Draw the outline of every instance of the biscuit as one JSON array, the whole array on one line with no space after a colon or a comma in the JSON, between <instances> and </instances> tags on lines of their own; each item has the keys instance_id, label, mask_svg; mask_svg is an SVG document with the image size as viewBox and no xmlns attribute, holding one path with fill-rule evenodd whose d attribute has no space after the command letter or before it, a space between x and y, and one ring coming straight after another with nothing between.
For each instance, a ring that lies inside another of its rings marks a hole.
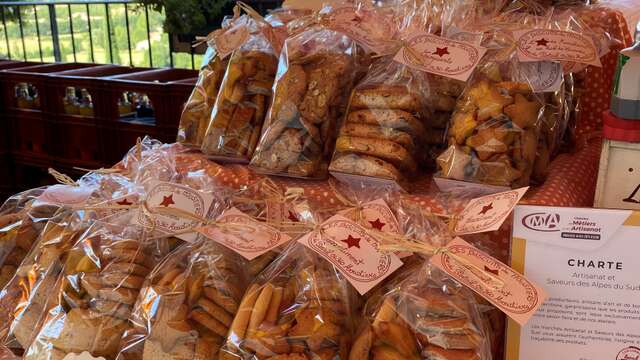
<instances>
[{"instance_id":1,"label":"biscuit","mask_svg":"<svg viewBox=\"0 0 640 360\"><path fill-rule=\"evenodd\" d=\"M351 100L351 109L392 109L403 110L412 113L420 113L422 110L420 99L418 94L408 92L406 86L402 85L372 85L365 87L360 87L354 93Z\"/></svg>"},{"instance_id":2,"label":"biscuit","mask_svg":"<svg viewBox=\"0 0 640 360\"><path fill-rule=\"evenodd\" d=\"M542 104L535 100L530 101L521 94L516 94L514 103L505 107L504 112L512 121L516 125L521 129L526 129L534 125L538 121L540 109L542 108Z\"/></svg>"},{"instance_id":3,"label":"biscuit","mask_svg":"<svg viewBox=\"0 0 640 360\"><path fill-rule=\"evenodd\" d=\"M416 165L415 161L409 152L400 145L391 141L378 139L364 138L348 136L341 136L337 139L336 146L336 152L339 153L343 152L348 153L350 152L365 155L373 156L389 162L401 168L406 169L412 172L416 170Z\"/></svg>"},{"instance_id":4,"label":"biscuit","mask_svg":"<svg viewBox=\"0 0 640 360\"><path fill-rule=\"evenodd\" d=\"M123 287L133 289L140 289L144 281L143 277L121 273L101 273L100 278L103 284L103 285L111 287Z\"/></svg>"},{"instance_id":5,"label":"biscuit","mask_svg":"<svg viewBox=\"0 0 640 360\"><path fill-rule=\"evenodd\" d=\"M232 316L227 313L223 308L211 301L205 298L201 298L195 303L215 319L227 327L230 326L233 319Z\"/></svg>"},{"instance_id":6,"label":"biscuit","mask_svg":"<svg viewBox=\"0 0 640 360\"><path fill-rule=\"evenodd\" d=\"M423 124L408 112L400 110L384 109L367 109L365 110L359 110L351 112L347 118L347 123L356 123L367 124L381 127L394 129L403 131L408 133L415 137L420 139L424 137L425 130Z\"/></svg>"},{"instance_id":7,"label":"biscuit","mask_svg":"<svg viewBox=\"0 0 640 360\"><path fill-rule=\"evenodd\" d=\"M395 129L372 125L357 123L346 123L342 128L340 134L342 135L359 137L380 139L392 141L401 145L411 152L415 147L413 139L408 133Z\"/></svg>"},{"instance_id":8,"label":"biscuit","mask_svg":"<svg viewBox=\"0 0 640 360\"><path fill-rule=\"evenodd\" d=\"M332 160L330 167L331 171L341 172L382 178L387 178L395 181L399 181L403 178L399 171L390 163L372 156L353 154L343 154L338 156Z\"/></svg>"},{"instance_id":9,"label":"biscuit","mask_svg":"<svg viewBox=\"0 0 640 360\"><path fill-rule=\"evenodd\" d=\"M297 112L298 107L302 100L306 92L307 86L307 75L303 67L295 64L291 64L283 75L277 80L273 104L270 111L270 120L265 126L270 126L276 121L281 121L288 122L292 120Z\"/></svg>"},{"instance_id":10,"label":"biscuit","mask_svg":"<svg viewBox=\"0 0 640 360\"><path fill-rule=\"evenodd\" d=\"M206 311L199 309L191 311L190 318L204 326L215 334L223 337L227 335L227 328L221 323L206 312Z\"/></svg>"},{"instance_id":11,"label":"biscuit","mask_svg":"<svg viewBox=\"0 0 640 360\"><path fill-rule=\"evenodd\" d=\"M329 107L334 105L335 99L339 91L340 82L338 76L344 75L327 66L316 66L308 72L308 77L307 90L303 99L300 104L299 109L301 116L315 124L318 124L324 121L328 121Z\"/></svg>"},{"instance_id":12,"label":"biscuit","mask_svg":"<svg viewBox=\"0 0 640 360\"><path fill-rule=\"evenodd\" d=\"M101 272L101 274L118 273L124 273L139 276L146 276L150 271L149 269L139 264L134 263L122 262L112 262L107 264Z\"/></svg>"}]
</instances>

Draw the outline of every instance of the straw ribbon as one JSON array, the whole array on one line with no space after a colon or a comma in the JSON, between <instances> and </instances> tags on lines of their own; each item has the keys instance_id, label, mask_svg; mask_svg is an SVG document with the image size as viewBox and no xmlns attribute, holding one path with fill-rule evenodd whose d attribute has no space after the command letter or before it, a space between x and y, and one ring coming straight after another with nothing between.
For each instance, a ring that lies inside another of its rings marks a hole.
<instances>
[{"instance_id":1,"label":"straw ribbon","mask_svg":"<svg viewBox=\"0 0 640 360\"><path fill-rule=\"evenodd\" d=\"M480 279L483 284L494 289L500 289L504 287L504 281L497 276L493 274L485 272L484 269L477 266L461 256L451 252L450 248L444 247L438 247L425 243L421 243L408 239L401 235L382 232L374 229L369 229L370 234L377 238L381 242L380 249L383 251L390 252L405 251L434 256L439 255L446 255L471 272Z\"/></svg>"},{"instance_id":2,"label":"straw ribbon","mask_svg":"<svg viewBox=\"0 0 640 360\"><path fill-rule=\"evenodd\" d=\"M79 184L70 177L69 176L58 171L52 168L48 168L48 173L54 177L56 181L58 181L60 184L72 186L79 186Z\"/></svg>"}]
</instances>

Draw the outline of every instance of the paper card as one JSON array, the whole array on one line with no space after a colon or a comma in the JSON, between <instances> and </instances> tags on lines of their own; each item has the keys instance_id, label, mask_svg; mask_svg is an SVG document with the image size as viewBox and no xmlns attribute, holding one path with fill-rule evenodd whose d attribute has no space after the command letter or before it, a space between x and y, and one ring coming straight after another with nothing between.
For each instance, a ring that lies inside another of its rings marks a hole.
<instances>
[{"instance_id":1,"label":"paper card","mask_svg":"<svg viewBox=\"0 0 640 360\"><path fill-rule=\"evenodd\" d=\"M486 49L472 44L441 37L423 32L418 32L405 41L405 46L395 55L394 60L419 70L463 81L467 80L485 53Z\"/></svg>"},{"instance_id":2,"label":"paper card","mask_svg":"<svg viewBox=\"0 0 640 360\"><path fill-rule=\"evenodd\" d=\"M397 42L391 40L395 33L395 28L390 17L384 16L374 9L360 8L357 9L352 6L342 6L334 9L326 16L327 26L335 30L342 32L353 39L368 50L381 54L388 54L393 52L398 46Z\"/></svg>"},{"instance_id":3,"label":"paper card","mask_svg":"<svg viewBox=\"0 0 640 360\"><path fill-rule=\"evenodd\" d=\"M235 50L245 43L249 36L249 30L245 23L239 23L220 33L213 39L216 49L221 59L224 59L228 56Z\"/></svg>"},{"instance_id":4,"label":"paper card","mask_svg":"<svg viewBox=\"0 0 640 360\"><path fill-rule=\"evenodd\" d=\"M60 205L74 205L78 206L84 204L94 191L94 187L56 184L48 187L37 199L37 202Z\"/></svg>"},{"instance_id":5,"label":"paper card","mask_svg":"<svg viewBox=\"0 0 640 360\"><path fill-rule=\"evenodd\" d=\"M453 232L457 235L471 234L498 230L502 224L510 214L518 202L524 195L529 187L525 187L519 189L483 196L470 201L457 217Z\"/></svg>"},{"instance_id":6,"label":"paper card","mask_svg":"<svg viewBox=\"0 0 640 360\"><path fill-rule=\"evenodd\" d=\"M173 183L157 181L151 181L147 186L147 197L146 202L148 207L152 210L155 208L175 208L184 211L202 218L206 218L210 207L213 201L213 195L209 193L201 192L186 186ZM139 211L133 221L138 224L147 227L151 227L155 223L155 230L161 233L174 233L188 229L194 228L201 224L199 220L177 215L154 214L153 222L143 211ZM191 232L175 236L187 242L192 242L196 240L197 236L196 232Z\"/></svg>"},{"instance_id":7,"label":"paper card","mask_svg":"<svg viewBox=\"0 0 640 360\"><path fill-rule=\"evenodd\" d=\"M235 208L231 208L219 216L216 220L217 223L229 225L228 227L215 225L209 225L197 229L197 231L210 239L219 243L236 252L247 259L251 260L273 249L290 241L291 237L280 231L264 223L258 221L247 215Z\"/></svg>"},{"instance_id":8,"label":"paper card","mask_svg":"<svg viewBox=\"0 0 640 360\"><path fill-rule=\"evenodd\" d=\"M139 194L135 193L124 195L98 204L92 205L96 207L105 206L105 207L112 206L132 206L138 203L140 198ZM112 209L106 208L104 209L98 209L94 210L99 218L105 218L109 217L111 221L117 221L121 216L116 216L117 214L126 216L130 210L125 208L121 209Z\"/></svg>"},{"instance_id":9,"label":"paper card","mask_svg":"<svg viewBox=\"0 0 640 360\"><path fill-rule=\"evenodd\" d=\"M561 359L565 360L640 359L639 341L640 337L640 283L638 276L640 269L638 258L640 251L640 211L519 205L514 211L513 234L511 245L511 266L532 281L539 283L549 296L530 321L524 327L509 321L506 344L507 360Z\"/></svg>"},{"instance_id":10,"label":"paper card","mask_svg":"<svg viewBox=\"0 0 640 360\"><path fill-rule=\"evenodd\" d=\"M546 29L516 30L514 34L516 41L518 59L523 62L538 61L564 61L575 62L602 67L599 57L599 51L594 44L593 39L584 35L567 31Z\"/></svg>"},{"instance_id":11,"label":"paper card","mask_svg":"<svg viewBox=\"0 0 640 360\"><path fill-rule=\"evenodd\" d=\"M460 238L456 238L446 246L446 251L439 252L431 258L430 263L440 269L490 302L504 312L511 318L521 324L525 324L545 300L547 296L545 291L508 266L464 241Z\"/></svg>"},{"instance_id":12,"label":"paper card","mask_svg":"<svg viewBox=\"0 0 640 360\"><path fill-rule=\"evenodd\" d=\"M398 234L400 233L400 226L392 211L383 199L379 199L362 204L360 211L361 215L361 220L360 224L366 228L375 229L379 231L388 232ZM355 221L357 216L357 210L355 207L340 211L338 214Z\"/></svg>"},{"instance_id":13,"label":"paper card","mask_svg":"<svg viewBox=\"0 0 640 360\"><path fill-rule=\"evenodd\" d=\"M368 232L366 228L340 215L335 215L321 225L321 231L313 231L301 237L298 241L312 250L331 263L341 272L360 294L364 294L383 280L400 267L403 263L396 255L384 253L379 250L379 241Z\"/></svg>"},{"instance_id":14,"label":"paper card","mask_svg":"<svg viewBox=\"0 0 640 360\"><path fill-rule=\"evenodd\" d=\"M291 208L290 204L281 201L273 200L266 200L265 203L266 209L266 213L267 221L271 223L277 224L281 224L285 222L290 223L300 222L299 217L295 210Z\"/></svg>"},{"instance_id":15,"label":"paper card","mask_svg":"<svg viewBox=\"0 0 640 360\"><path fill-rule=\"evenodd\" d=\"M531 86L534 92L556 92L560 90L563 82L563 71L562 66L559 62L545 61L540 61L536 62L524 62L519 64L518 69L518 80L522 82L527 83Z\"/></svg>"}]
</instances>

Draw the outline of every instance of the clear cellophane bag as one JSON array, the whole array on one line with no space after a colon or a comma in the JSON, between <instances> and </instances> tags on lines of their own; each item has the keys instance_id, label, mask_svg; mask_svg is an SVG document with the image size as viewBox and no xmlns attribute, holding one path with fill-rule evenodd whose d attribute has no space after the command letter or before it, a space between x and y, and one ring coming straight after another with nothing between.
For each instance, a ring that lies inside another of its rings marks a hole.
<instances>
[{"instance_id":1,"label":"clear cellophane bag","mask_svg":"<svg viewBox=\"0 0 640 360\"><path fill-rule=\"evenodd\" d=\"M47 221L31 249L18 266L15 272L4 287L0 295L0 346L19 356L27 349L40 326L48 308L51 299L51 295L55 290L68 251L75 243L85 227L80 216L70 211L62 209Z\"/></svg>"},{"instance_id":2,"label":"clear cellophane bag","mask_svg":"<svg viewBox=\"0 0 640 360\"><path fill-rule=\"evenodd\" d=\"M472 292L462 286L442 272L428 264L424 264L388 292L382 297L370 299L365 306L364 319L360 325L348 359L353 360L382 359L426 360L439 359L469 359L488 360L492 359L488 325Z\"/></svg>"},{"instance_id":3,"label":"clear cellophane bag","mask_svg":"<svg viewBox=\"0 0 640 360\"><path fill-rule=\"evenodd\" d=\"M295 177L321 179L328 175L327 169L333 150L338 128L346 107L353 82L357 72L357 44L344 34L316 24L287 39L280 57L274 88L273 98L259 143L251 161L251 167L257 171L262 173Z\"/></svg>"},{"instance_id":4,"label":"clear cellophane bag","mask_svg":"<svg viewBox=\"0 0 640 360\"><path fill-rule=\"evenodd\" d=\"M273 31L270 24L264 20L260 21L248 15L243 15L235 21L230 30L236 27L244 27L249 34L243 44L231 54L228 63L201 147L202 152L217 158L246 162L250 160L260 135L267 110L271 101L272 89L278 63L277 44L272 43L274 39L266 34Z\"/></svg>"},{"instance_id":5,"label":"clear cellophane bag","mask_svg":"<svg viewBox=\"0 0 640 360\"><path fill-rule=\"evenodd\" d=\"M512 35L510 30L499 28L485 34L483 46L490 48L468 82L462 95L458 100L450 122L447 136L449 147L436 159L441 176L453 179L506 187L519 187L528 185L533 171L538 145L538 138L545 107L544 96L533 91L533 87L521 74L520 63L517 59Z\"/></svg>"},{"instance_id":6,"label":"clear cellophane bag","mask_svg":"<svg viewBox=\"0 0 640 360\"><path fill-rule=\"evenodd\" d=\"M226 340L220 351L219 359L253 359L257 358L290 359L346 359L353 331L353 306L356 295L355 291L343 276L331 264L301 244L295 243L287 247L277 259L249 286L240 303L238 312L233 320Z\"/></svg>"},{"instance_id":7,"label":"clear cellophane bag","mask_svg":"<svg viewBox=\"0 0 640 360\"><path fill-rule=\"evenodd\" d=\"M60 270L61 274L47 295L50 299L46 316L25 352L24 359L54 359L63 358L69 354L79 354L85 351L96 357L102 356L106 359L114 359L117 353L121 337L128 326L128 319L144 281L155 265L168 251L167 241L149 238L143 228L133 225L117 225L96 221L87 230L83 232L73 247L67 252Z\"/></svg>"},{"instance_id":8,"label":"clear cellophane bag","mask_svg":"<svg viewBox=\"0 0 640 360\"><path fill-rule=\"evenodd\" d=\"M429 117L423 95L430 92L422 73L385 57L374 62L366 75L353 90L343 125L339 132L333 157L329 169L333 173L337 173L385 179L406 187L408 178L415 174L425 152L425 145L427 137L426 124Z\"/></svg>"},{"instance_id":9,"label":"clear cellophane bag","mask_svg":"<svg viewBox=\"0 0 640 360\"><path fill-rule=\"evenodd\" d=\"M212 37L232 26L239 16L239 12L234 9L234 16L224 19L222 23L221 29L213 31L206 39L207 49L199 73L197 82L189 98L184 106L181 116L178 129L177 142L190 147L200 148L202 144L210 119L211 113L219 92L220 87L228 64L228 58L222 58L217 51L214 43Z\"/></svg>"},{"instance_id":10,"label":"clear cellophane bag","mask_svg":"<svg viewBox=\"0 0 640 360\"><path fill-rule=\"evenodd\" d=\"M56 205L37 203L36 199L47 189L43 187L25 191L8 198L0 209L0 289L14 276L19 265L29 252L48 220L53 217L60 207Z\"/></svg>"},{"instance_id":11,"label":"clear cellophane bag","mask_svg":"<svg viewBox=\"0 0 640 360\"><path fill-rule=\"evenodd\" d=\"M209 45L205 54L202 67L200 69L197 82L191 94L184 107L182 112L178 129L177 142L191 147L200 148L208 125L212 109L215 103L225 70L227 65L228 59L221 59L216 52L213 46Z\"/></svg>"},{"instance_id":12,"label":"clear cellophane bag","mask_svg":"<svg viewBox=\"0 0 640 360\"><path fill-rule=\"evenodd\" d=\"M219 349L237 312L247 283L245 262L239 255L208 239L202 237L199 241L179 248L164 258L147 277L129 317L129 327L124 333L117 358L121 360L192 359L217 359Z\"/></svg>"},{"instance_id":13,"label":"clear cellophane bag","mask_svg":"<svg viewBox=\"0 0 640 360\"><path fill-rule=\"evenodd\" d=\"M244 189L232 194L227 198L228 208L235 208L255 220L266 224L295 239L310 228L308 224L314 222L311 206L304 194L304 190L300 188L284 188L267 178L263 178ZM247 262L248 275L251 281L264 270L281 252L288 245L284 244Z\"/></svg>"}]
</instances>

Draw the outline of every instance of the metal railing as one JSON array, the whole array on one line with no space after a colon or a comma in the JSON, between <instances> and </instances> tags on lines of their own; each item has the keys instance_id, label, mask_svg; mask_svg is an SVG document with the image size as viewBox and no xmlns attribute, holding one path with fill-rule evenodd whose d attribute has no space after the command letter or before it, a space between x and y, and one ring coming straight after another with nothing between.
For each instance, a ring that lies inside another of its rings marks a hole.
<instances>
[{"instance_id":1,"label":"metal railing","mask_svg":"<svg viewBox=\"0 0 640 360\"><path fill-rule=\"evenodd\" d=\"M163 30L164 13L156 11L150 6L132 0L68 0L58 1L36 0L34 1L0 1L0 19L2 23L0 38L0 58L19 60L71 62L112 63L135 66L196 68L201 59L201 55L196 54L192 48L186 53L172 51L174 38ZM274 6L275 1L255 1L261 13Z\"/></svg>"}]
</instances>

